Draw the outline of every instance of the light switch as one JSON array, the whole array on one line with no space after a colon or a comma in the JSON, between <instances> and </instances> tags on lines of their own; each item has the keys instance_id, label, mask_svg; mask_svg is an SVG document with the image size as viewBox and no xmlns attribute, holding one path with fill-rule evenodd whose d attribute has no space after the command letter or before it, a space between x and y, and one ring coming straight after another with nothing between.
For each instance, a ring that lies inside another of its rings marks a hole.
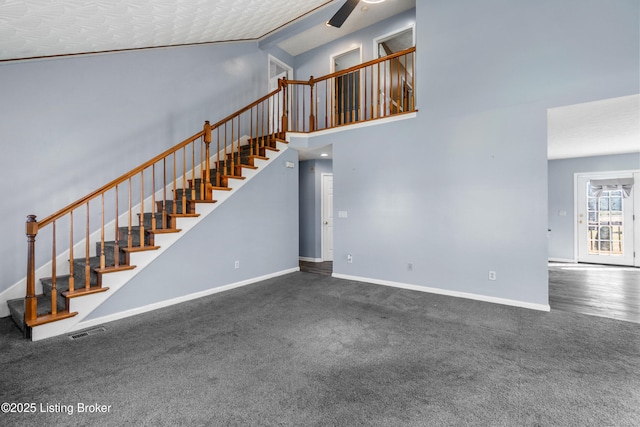
<instances>
[{"instance_id":1,"label":"light switch","mask_svg":"<svg viewBox=\"0 0 640 427\"><path fill-rule=\"evenodd\" d=\"M338 217L341 218L346 218L348 217L347 212L348 211L338 211Z\"/></svg>"}]
</instances>

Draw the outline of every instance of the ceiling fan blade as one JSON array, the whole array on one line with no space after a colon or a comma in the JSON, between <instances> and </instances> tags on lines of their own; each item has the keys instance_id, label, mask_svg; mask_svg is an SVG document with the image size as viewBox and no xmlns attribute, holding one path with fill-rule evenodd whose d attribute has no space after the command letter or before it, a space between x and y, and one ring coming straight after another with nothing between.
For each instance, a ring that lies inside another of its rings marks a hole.
<instances>
[{"instance_id":1,"label":"ceiling fan blade","mask_svg":"<svg viewBox=\"0 0 640 427\"><path fill-rule=\"evenodd\" d=\"M335 27L340 28L355 8L359 1L360 0L347 0L345 3L327 23L329 25Z\"/></svg>"}]
</instances>

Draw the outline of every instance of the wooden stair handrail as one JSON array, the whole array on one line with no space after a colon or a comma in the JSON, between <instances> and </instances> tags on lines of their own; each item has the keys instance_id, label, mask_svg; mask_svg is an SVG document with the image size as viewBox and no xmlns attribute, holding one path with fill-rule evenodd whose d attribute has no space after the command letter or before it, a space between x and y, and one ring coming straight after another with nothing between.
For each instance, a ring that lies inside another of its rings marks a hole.
<instances>
[{"instance_id":1,"label":"wooden stair handrail","mask_svg":"<svg viewBox=\"0 0 640 427\"><path fill-rule=\"evenodd\" d=\"M336 72L316 78L311 77L308 81L296 80L286 80L286 84L291 85L313 85L318 82L353 72L363 68L390 60L416 51L416 47L414 46L409 48L384 57L374 59L364 63L356 65L347 69Z\"/></svg>"},{"instance_id":2,"label":"wooden stair handrail","mask_svg":"<svg viewBox=\"0 0 640 427\"><path fill-rule=\"evenodd\" d=\"M125 182L130 178L138 174L149 167L174 153L205 135L205 129L184 140L175 146L170 148L139 166L124 174L82 198L38 222L38 228L41 228L49 224L90 201L116 186ZM209 125L212 131L213 130L261 103L282 90L282 84L280 87L223 119L213 125Z\"/></svg>"}]
</instances>

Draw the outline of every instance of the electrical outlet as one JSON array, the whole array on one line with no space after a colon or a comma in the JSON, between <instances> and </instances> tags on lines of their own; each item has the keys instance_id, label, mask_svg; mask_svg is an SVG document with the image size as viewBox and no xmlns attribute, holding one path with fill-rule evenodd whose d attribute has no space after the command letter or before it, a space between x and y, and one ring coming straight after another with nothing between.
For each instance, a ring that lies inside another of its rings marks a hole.
<instances>
[{"instance_id":1,"label":"electrical outlet","mask_svg":"<svg viewBox=\"0 0 640 427\"><path fill-rule=\"evenodd\" d=\"M348 263L352 263L353 262L353 258L351 254L348 254L347 257L347 261Z\"/></svg>"},{"instance_id":2,"label":"electrical outlet","mask_svg":"<svg viewBox=\"0 0 640 427\"><path fill-rule=\"evenodd\" d=\"M239 269L240 267L239 261L235 261L234 267L236 268L234 269Z\"/></svg>"},{"instance_id":3,"label":"electrical outlet","mask_svg":"<svg viewBox=\"0 0 640 427\"><path fill-rule=\"evenodd\" d=\"M490 270L488 273L488 280L495 281L497 279L496 272Z\"/></svg>"}]
</instances>

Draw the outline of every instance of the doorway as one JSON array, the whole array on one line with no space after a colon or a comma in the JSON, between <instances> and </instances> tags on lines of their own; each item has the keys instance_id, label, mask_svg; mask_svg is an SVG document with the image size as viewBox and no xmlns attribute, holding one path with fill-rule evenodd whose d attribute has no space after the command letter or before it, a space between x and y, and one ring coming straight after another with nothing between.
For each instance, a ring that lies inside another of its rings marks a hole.
<instances>
[{"instance_id":1,"label":"doorway","mask_svg":"<svg viewBox=\"0 0 640 427\"><path fill-rule=\"evenodd\" d=\"M633 177L632 173L624 174L618 173L592 175L584 174L576 175L576 206L575 211L577 215L577 257L579 262L615 265L634 266L634 204Z\"/></svg>"},{"instance_id":2,"label":"doorway","mask_svg":"<svg viewBox=\"0 0 640 427\"><path fill-rule=\"evenodd\" d=\"M386 61L379 71L379 75L373 78L381 81L382 90L374 95L374 104L379 103L379 108L383 116L411 110L415 104L413 83L413 61L408 60L407 56L403 56ZM374 39L374 51L378 59L415 46L415 36L414 25L383 35Z\"/></svg>"},{"instance_id":3,"label":"doorway","mask_svg":"<svg viewBox=\"0 0 640 427\"><path fill-rule=\"evenodd\" d=\"M329 174L323 173L321 176L321 201L322 223L322 234L321 238L322 252L322 261L333 261L333 174Z\"/></svg>"},{"instance_id":4,"label":"doorway","mask_svg":"<svg viewBox=\"0 0 640 427\"><path fill-rule=\"evenodd\" d=\"M339 125L353 123L357 122L361 116L360 107L361 104L360 99L360 71L356 70L334 78L333 91L333 103L334 107L333 118L334 125ZM347 51L331 56L331 71L332 73L346 70L362 63L362 51L361 46Z\"/></svg>"},{"instance_id":5,"label":"doorway","mask_svg":"<svg viewBox=\"0 0 640 427\"><path fill-rule=\"evenodd\" d=\"M268 71L268 93L278 88L278 81L283 78L290 80L292 80L294 75L292 67L281 61L269 54ZM289 99L287 99L286 106L275 105L273 98L269 99L269 110L274 115L273 120L269 120L269 133L273 133L280 127L275 125L282 123L282 119L285 109L288 111L290 103Z\"/></svg>"}]
</instances>

